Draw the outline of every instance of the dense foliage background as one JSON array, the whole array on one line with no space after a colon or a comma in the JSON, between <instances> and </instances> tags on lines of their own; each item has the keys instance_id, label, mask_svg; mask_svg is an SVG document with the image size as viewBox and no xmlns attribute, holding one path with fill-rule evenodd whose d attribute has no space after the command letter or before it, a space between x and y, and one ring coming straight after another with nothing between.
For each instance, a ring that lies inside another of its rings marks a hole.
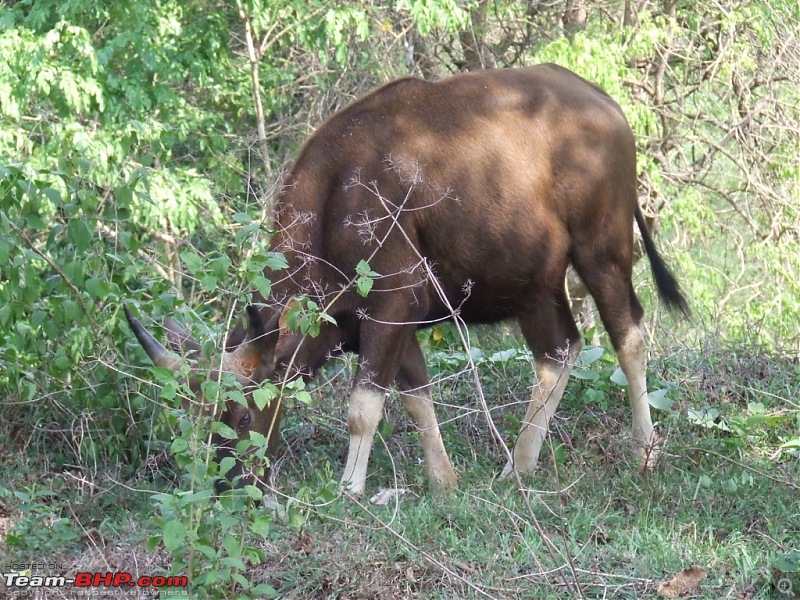
<instances>
[{"instance_id":1,"label":"dense foliage background","mask_svg":"<svg viewBox=\"0 0 800 600\"><path fill-rule=\"evenodd\" d=\"M192 324L195 334L217 345L248 291L268 285L259 275L265 263L271 198L294 153L310 132L329 115L381 83L406 74L435 79L460 71L556 62L601 85L622 104L639 139L640 198L658 232L658 242L683 283L695 314L692 323L663 322L653 296L648 308L654 347L676 359L664 368L664 375L699 407L724 412L728 398L719 385L751 387L778 369L786 382L797 376L800 329L800 7L795 0L738 2L733 0L515 1L397 0L392 2L292 0L145 0L133 2L74 0L18 0L0 8L0 447L10 483L0 482L9 509L50 514L65 544L93 538L61 504L37 504L37 497L72 493L86 504L110 481L136 482L160 469L182 423L173 391L154 400L145 358L130 335L120 309L128 301L152 327L170 314ZM790 387L760 409L734 409L734 416L793 415L780 432L765 436L774 460L797 447L797 403L785 403ZM16 546L30 553L40 532L34 526L8 534ZM646 299L652 286L644 264L637 280ZM429 339L431 347L444 347L448 337L437 330ZM708 373L730 372L731 382Z\"/></svg>"}]
</instances>

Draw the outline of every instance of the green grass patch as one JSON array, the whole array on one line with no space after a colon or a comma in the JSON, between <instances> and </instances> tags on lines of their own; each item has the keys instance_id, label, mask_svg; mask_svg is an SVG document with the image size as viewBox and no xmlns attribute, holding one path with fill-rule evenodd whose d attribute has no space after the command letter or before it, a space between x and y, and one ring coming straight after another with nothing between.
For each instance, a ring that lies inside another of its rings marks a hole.
<instances>
[{"instance_id":1,"label":"green grass patch","mask_svg":"<svg viewBox=\"0 0 800 600\"><path fill-rule=\"evenodd\" d=\"M0 542L4 564L39 562L63 566L63 572L133 570L140 574L187 574L193 579L192 597L371 598L574 598L656 598L659 585L695 564L707 573L692 598L791 598L776 586L800 586L800 460L795 445L800 428L797 365L791 358L751 354L742 349L707 348L702 352L677 351L650 363L650 389L664 391L653 416L666 439L662 463L652 472L641 474L630 450L628 401L612 353L591 352L585 368L597 377L572 378L540 460L540 471L518 483L495 481L505 459L503 447L489 434L471 373L461 372L464 357L445 345L428 350L445 441L461 479L458 492L443 496L428 492L417 434L396 398L390 401L373 454L365 499L339 496L337 482L348 444L344 426L350 362L335 362L315 381L313 405L298 405L286 420L284 453L275 466L276 498L261 505L243 499L220 502L203 493L210 483L200 479L192 497L183 492L187 479L158 443L134 475L116 465L71 466L50 462L47 444L26 445L17 423L3 422L0 497ZM532 381L530 363L507 327L477 331L480 382L505 445L513 443ZM386 506L371 505L368 497L383 487L409 490Z\"/></svg>"}]
</instances>

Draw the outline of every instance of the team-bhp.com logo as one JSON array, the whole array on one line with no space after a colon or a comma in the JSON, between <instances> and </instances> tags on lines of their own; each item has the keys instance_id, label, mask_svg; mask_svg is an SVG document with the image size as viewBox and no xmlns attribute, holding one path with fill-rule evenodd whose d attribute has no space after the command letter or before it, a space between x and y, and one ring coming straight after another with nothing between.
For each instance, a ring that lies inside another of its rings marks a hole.
<instances>
[{"instance_id":1,"label":"team-bhp.com logo","mask_svg":"<svg viewBox=\"0 0 800 600\"><path fill-rule=\"evenodd\" d=\"M46 575L37 575L38 565L8 565L12 568L6 572L0 573L0 578L5 587L5 592L18 595L46 588L60 588L71 587L89 590L100 588L116 588L122 590L133 588L145 588L174 589L179 590L188 586L188 579L184 576L135 576L128 572L79 572L73 577Z\"/></svg>"}]
</instances>

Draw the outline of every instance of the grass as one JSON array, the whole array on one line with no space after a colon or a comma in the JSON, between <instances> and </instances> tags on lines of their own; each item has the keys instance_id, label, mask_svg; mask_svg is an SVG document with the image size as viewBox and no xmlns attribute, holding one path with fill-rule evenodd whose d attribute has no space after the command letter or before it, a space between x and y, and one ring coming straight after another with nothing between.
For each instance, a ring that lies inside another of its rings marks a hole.
<instances>
[{"instance_id":1,"label":"grass","mask_svg":"<svg viewBox=\"0 0 800 600\"><path fill-rule=\"evenodd\" d=\"M702 352L679 350L651 362L650 389L666 388L673 407L653 412L667 441L663 460L655 472L640 473L628 447L629 410L624 388L609 380L617 365L609 353L590 365L597 380L571 380L536 474L517 483L495 481L504 461L504 451L489 434L469 373L443 378L458 371L458 355L445 348L429 352L432 371L439 374L435 395L445 406L438 408L446 443L460 476L460 488L449 496L431 494L426 487L417 435L396 401L387 403L387 420L371 460L368 496L382 487L402 487L410 492L386 507L332 494L348 444L343 426L348 364L336 363L318 379L313 407L298 407L286 420L284 453L275 470L279 509L266 536L248 540L260 553L245 566L249 581L269 584L283 598L574 598L655 598L658 585L695 564L708 573L692 598L791 598L769 585L784 577L800 595L800 459L779 446L800 433L799 380L796 359L707 346ZM153 493L173 491L179 484L174 465L157 449L147 459L151 468L126 473L114 464L100 465L90 479L86 469L54 468L47 444L29 444L19 433L20 423L7 419L0 430L0 564L40 562L62 566L59 572L129 570L141 574L172 573L172 557L160 543L148 552L147 539L156 532ZM483 391L494 410L492 416L506 443L512 442L529 395L530 365L523 359L489 360L495 351L518 343L508 329L496 328L476 333L485 360L479 364ZM715 409L710 420L690 419L688 410ZM236 584L211 592L213 597L236 597Z\"/></svg>"}]
</instances>

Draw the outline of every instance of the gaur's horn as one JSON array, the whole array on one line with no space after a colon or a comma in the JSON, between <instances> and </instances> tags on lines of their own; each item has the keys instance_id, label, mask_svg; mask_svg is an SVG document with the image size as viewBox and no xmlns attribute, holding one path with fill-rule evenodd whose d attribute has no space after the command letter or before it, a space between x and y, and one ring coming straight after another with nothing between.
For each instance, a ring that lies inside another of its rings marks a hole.
<instances>
[{"instance_id":1,"label":"gaur's horn","mask_svg":"<svg viewBox=\"0 0 800 600\"><path fill-rule=\"evenodd\" d=\"M167 338L169 345L173 351L182 354L188 352L193 355L201 353L201 347L199 343L195 341L188 331L174 319L170 317L166 319L164 325L167 331Z\"/></svg>"},{"instance_id":2,"label":"gaur's horn","mask_svg":"<svg viewBox=\"0 0 800 600\"><path fill-rule=\"evenodd\" d=\"M165 348L133 315L126 304L123 307L128 322L137 339L153 363L154 365L169 368L176 371L182 361L176 357Z\"/></svg>"}]
</instances>

